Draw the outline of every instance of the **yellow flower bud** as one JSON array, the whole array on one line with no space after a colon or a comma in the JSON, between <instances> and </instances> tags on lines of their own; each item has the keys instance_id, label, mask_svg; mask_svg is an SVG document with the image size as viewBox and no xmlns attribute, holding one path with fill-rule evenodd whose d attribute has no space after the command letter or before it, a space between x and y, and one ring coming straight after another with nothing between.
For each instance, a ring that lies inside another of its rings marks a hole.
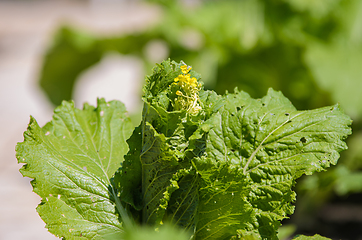
<instances>
[{"instance_id":1,"label":"yellow flower bud","mask_svg":"<svg viewBox=\"0 0 362 240\"><path fill-rule=\"evenodd\" d=\"M179 110L183 109L188 111L191 114L197 114L201 110L201 106L199 104L200 99L199 98L198 93L202 85L198 83L196 78L191 76L189 73L192 68L186 65L182 65L181 67L182 74L178 75L174 80L174 85L178 85L182 91L178 90L176 92L177 97L175 99L175 110Z\"/></svg>"},{"instance_id":2,"label":"yellow flower bud","mask_svg":"<svg viewBox=\"0 0 362 240\"><path fill-rule=\"evenodd\" d=\"M184 65L180 67L183 74L187 74L192 68L193 67L189 67L186 65Z\"/></svg>"}]
</instances>

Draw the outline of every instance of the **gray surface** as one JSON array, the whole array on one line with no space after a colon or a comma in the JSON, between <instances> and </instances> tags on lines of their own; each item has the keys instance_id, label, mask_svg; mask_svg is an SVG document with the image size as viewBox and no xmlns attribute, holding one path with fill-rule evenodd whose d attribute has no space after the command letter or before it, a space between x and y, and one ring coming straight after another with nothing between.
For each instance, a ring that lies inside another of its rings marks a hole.
<instances>
[{"instance_id":1,"label":"gray surface","mask_svg":"<svg viewBox=\"0 0 362 240\"><path fill-rule=\"evenodd\" d=\"M17 162L15 156L15 144L24 140L22 134L26 129L30 115L33 115L41 126L51 119L53 108L37 85L37 77L42 57L53 33L62 22L66 21L83 28L101 34L118 33L147 27L158 18L159 11L148 6L131 4L121 5L100 8L97 1L71 3L66 1L61 2L55 1L0 1L0 135L0 240L34 239L57 239L44 228L45 224L39 217L35 209L40 202L40 198L33 192L28 178L23 178L19 171L20 166ZM81 106L80 102L87 101L94 103L96 96L102 96L109 100L116 98L123 100L129 108L137 109L139 105L138 95L143 73L139 70L143 67L136 58L121 58L111 53L100 64L81 76L81 80L76 88L76 104ZM114 89L120 89L119 98ZM96 80L103 76L101 83Z\"/></svg>"}]
</instances>

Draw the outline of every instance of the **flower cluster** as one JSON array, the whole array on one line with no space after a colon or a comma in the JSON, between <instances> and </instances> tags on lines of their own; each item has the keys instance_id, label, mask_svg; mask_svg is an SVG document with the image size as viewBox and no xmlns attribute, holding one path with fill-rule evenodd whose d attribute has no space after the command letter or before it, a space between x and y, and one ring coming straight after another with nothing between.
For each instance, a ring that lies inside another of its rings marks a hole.
<instances>
[{"instance_id":1,"label":"flower cluster","mask_svg":"<svg viewBox=\"0 0 362 240\"><path fill-rule=\"evenodd\" d=\"M177 85L178 89L176 92L177 97L175 98L175 102L174 106L175 110L179 110L183 109L187 110L191 114L196 115L201 109L199 102L199 98L198 94L201 87L201 84L198 83L196 78L191 76L189 73L192 67L186 65L182 65L181 67L182 74L175 78L173 85Z\"/></svg>"}]
</instances>

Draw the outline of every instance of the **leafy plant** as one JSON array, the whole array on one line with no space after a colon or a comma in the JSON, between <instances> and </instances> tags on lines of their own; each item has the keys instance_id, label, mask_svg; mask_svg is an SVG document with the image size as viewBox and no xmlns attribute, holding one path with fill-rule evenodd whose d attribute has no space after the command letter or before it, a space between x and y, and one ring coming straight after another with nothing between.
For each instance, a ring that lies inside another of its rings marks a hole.
<instances>
[{"instance_id":1,"label":"leafy plant","mask_svg":"<svg viewBox=\"0 0 362 240\"><path fill-rule=\"evenodd\" d=\"M25 163L21 170L23 175L31 178L34 191L43 198L37 210L51 233L57 236L72 239L141 239L150 232L150 237L158 232L167 238L171 232L180 232L179 238L208 239L276 239L280 221L293 213L296 195L292 189L297 178L323 170L337 163L339 152L347 148L344 140L350 133L351 119L341 111L338 105L300 112L279 92L270 89L265 97L253 100L246 92L237 90L222 96L212 91L204 90L198 73L185 64L168 60L158 64L147 78L143 91L144 108L140 125L133 129L123 104L117 101L107 102L101 98L96 108L85 104L83 110L75 109L73 102L64 102L56 110L52 121L41 128L32 117L28 129L24 134L24 141L16 146L18 163ZM170 225L179 227L184 230L174 230ZM319 235L311 238L322 239Z\"/></svg>"}]
</instances>

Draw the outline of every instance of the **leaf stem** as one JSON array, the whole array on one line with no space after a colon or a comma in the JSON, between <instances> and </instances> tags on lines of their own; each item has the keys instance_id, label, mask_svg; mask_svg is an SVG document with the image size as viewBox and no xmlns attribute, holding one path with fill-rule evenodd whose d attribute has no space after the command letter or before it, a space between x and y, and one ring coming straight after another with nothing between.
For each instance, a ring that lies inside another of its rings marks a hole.
<instances>
[{"instance_id":1,"label":"leaf stem","mask_svg":"<svg viewBox=\"0 0 362 240\"><path fill-rule=\"evenodd\" d=\"M125 228L130 229L134 226L134 224L133 219L129 216L127 211L123 206L115 191L113 187L111 187L112 189L112 193L114 197L117 209L119 213L124 224Z\"/></svg>"}]
</instances>

